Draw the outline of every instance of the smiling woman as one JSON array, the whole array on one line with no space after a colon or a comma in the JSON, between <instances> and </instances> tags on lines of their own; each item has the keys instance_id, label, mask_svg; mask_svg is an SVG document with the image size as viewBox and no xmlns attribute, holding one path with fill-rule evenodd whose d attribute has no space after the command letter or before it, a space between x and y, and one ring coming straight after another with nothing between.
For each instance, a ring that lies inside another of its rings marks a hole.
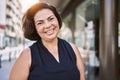
<instances>
[{"instance_id":1,"label":"smiling woman","mask_svg":"<svg viewBox=\"0 0 120 80\"><path fill-rule=\"evenodd\" d=\"M23 50L21 54L14 65L11 71L10 76L10 80L52 80L85 80L84 73L84 68L82 60L78 49L75 45L68 42L58 37L58 33L62 26L62 21L60 16L55 7L48 3L36 3L36 4L29 8L25 14L24 15L22 20L23 22L23 26L22 26L24 34L25 37L30 40L35 40L36 42L34 43L24 50Z\"/></svg>"}]
</instances>

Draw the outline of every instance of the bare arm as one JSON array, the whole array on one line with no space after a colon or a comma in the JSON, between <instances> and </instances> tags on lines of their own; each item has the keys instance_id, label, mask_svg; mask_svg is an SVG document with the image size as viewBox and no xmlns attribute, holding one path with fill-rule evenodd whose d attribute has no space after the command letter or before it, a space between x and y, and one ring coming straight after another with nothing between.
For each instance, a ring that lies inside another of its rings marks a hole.
<instances>
[{"instance_id":1,"label":"bare arm","mask_svg":"<svg viewBox=\"0 0 120 80\"><path fill-rule=\"evenodd\" d=\"M79 51L77 47L73 44L71 44L72 47L76 55L77 61L77 66L80 72L80 80L85 80L85 75L83 62Z\"/></svg>"},{"instance_id":2,"label":"bare arm","mask_svg":"<svg viewBox=\"0 0 120 80\"><path fill-rule=\"evenodd\" d=\"M31 60L30 49L28 48L22 52L19 57L16 61L12 68L11 72L10 73L9 80L27 80L28 79L30 64L31 66Z\"/></svg>"}]
</instances>

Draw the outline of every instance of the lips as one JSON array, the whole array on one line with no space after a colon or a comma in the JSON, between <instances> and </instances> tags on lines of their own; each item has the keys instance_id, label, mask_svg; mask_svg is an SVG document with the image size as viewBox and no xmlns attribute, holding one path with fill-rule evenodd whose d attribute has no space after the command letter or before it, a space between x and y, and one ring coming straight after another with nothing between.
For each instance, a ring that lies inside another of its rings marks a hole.
<instances>
[{"instance_id":1,"label":"lips","mask_svg":"<svg viewBox=\"0 0 120 80\"><path fill-rule=\"evenodd\" d=\"M53 34L54 32L54 30L52 29L45 32L45 33L49 35Z\"/></svg>"}]
</instances>

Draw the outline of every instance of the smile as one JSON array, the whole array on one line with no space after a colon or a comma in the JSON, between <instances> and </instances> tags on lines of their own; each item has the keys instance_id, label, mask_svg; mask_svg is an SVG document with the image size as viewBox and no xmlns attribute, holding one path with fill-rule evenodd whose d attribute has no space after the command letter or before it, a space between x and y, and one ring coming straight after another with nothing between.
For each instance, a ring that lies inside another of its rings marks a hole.
<instances>
[{"instance_id":1,"label":"smile","mask_svg":"<svg viewBox=\"0 0 120 80\"><path fill-rule=\"evenodd\" d=\"M52 29L45 32L45 33L49 35L53 34L54 33L54 29Z\"/></svg>"}]
</instances>

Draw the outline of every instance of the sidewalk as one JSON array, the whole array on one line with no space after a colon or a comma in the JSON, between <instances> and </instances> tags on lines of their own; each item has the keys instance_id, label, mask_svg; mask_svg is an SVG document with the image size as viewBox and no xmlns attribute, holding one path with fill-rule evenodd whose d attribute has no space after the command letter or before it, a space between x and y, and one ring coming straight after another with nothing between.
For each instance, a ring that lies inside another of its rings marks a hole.
<instances>
[{"instance_id":1,"label":"sidewalk","mask_svg":"<svg viewBox=\"0 0 120 80\"><path fill-rule=\"evenodd\" d=\"M2 67L0 69L0 80L9 80L9 76L13 63L14 65L15 59L14 59L12 60L10 61L12 62L7 61L3 61L2 63Z\"/></svg>"}]
</instances>

